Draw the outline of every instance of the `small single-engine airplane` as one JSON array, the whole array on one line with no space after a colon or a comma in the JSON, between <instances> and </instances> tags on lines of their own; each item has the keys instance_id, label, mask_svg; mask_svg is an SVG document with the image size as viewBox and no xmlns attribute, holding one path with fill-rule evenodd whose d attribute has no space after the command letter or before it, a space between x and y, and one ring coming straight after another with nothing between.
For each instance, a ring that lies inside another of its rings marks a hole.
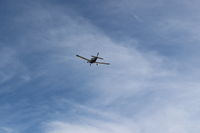
<instances>
[{"instance_id":1,"label":"small single-engine airplane","mask_svg":"<svg viewBox=\"0 0 200 133\"><path fill-rule=\"evenodd\" d=\"M102 59L104 58L98 57L99 53L97 53L97 56L90 56L93 58L89 59L88 59L79 55L75 55L78 57L87 61L88 64L89 62L91 67L91 64L96 63L96 65L101 64L110 65L110 63L101 62L97 62L97 58L98 59L104 60Z\"/></svg>"}]
</instances>

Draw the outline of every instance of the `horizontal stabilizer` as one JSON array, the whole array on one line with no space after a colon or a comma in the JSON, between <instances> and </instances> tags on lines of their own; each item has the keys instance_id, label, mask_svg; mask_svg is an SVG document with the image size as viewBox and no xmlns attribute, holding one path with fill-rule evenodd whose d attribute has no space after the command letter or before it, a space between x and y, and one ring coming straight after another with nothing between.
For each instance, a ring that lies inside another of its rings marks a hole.
<instances>
[{"instance_id":1,"label":"horizontal stabilizer","mask_svg":"<svg viewBox=\"0 0 200 133\"><path fill-rule=\"evenodd\" d=\"M90 56L93 57L97 57L98 59L102 59L103 61L103 58L95 56Z\"/></svg>"}]
</instances>

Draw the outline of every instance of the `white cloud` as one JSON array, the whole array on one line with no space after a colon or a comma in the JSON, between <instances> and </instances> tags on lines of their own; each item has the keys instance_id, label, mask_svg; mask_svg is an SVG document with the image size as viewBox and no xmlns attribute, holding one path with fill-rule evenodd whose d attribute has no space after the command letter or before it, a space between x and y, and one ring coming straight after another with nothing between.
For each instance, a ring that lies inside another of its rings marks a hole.
<instances>
[{"instance_id":1,"label":"white cloud","mask_svg":"<svg viewBox=\"0 0 200 133\"><path fill-rule=\"evenodd\" d=\"M24 76L25 72L27 72L27 70L25 66L20 61L18 58L18 54L16 50L14 48L8 47L2 47L2 49L0 51L0 60L1 60L0 64L0 68L2 71L0 73L0 81L1 79L0 83L2 84L10 80L15 76L18 75L19 77Z\"/></svg>"},{"instance_id":2,"label":"white cloud","mask_svg":"<svg viewBox=\"0 0 200 133\"><path fill-rule=\"evenodd\" d=\"M87 86L92 91L98 94L99 97L87 102L91 107L102 108L108 107L108 109L97 111L98 112L111 112L111 114L121 114L120 117L124 119L120 122L110 122L101 120L97 120L94 118L87 118L90 120L83 120L80 118L83 122L81 124L77 122L74 123L58 121L53 121L48 123L46 133L69 133L73 132L80 133L90 132L97 133L130 133L134 132L143 133L153 132L176 133L190 132L191 131L197 132L199 130L196 126L199 122L192 122L191 115L198 115L194 112L186 109L193 106L189 105L194 102L197 107L198 105L198 97L192 97L200 91L193 91L199 88L189 86L187 81L181 77L185 74L177 71L176 64L170 60L170 58L163 57L158 54L151 52L145 53L134 48L134 44L138 40L128 40L125 42L118 42L107 36L99 29L90 23L85 19L81 17L71 17L66 14L59 14L62 19L62 26L56 27L49 27L45 34L47 38L47 42L41 45L50 46L50 49L60 49L67 50L54 55L65 63L63 57L67 56L72 60L64 65L68 65L75 60L80 61L74 58L75 53L85 56L99 52L108 62L112 62L110 66L102 66L98 67L94 66L88 68L84 67L86 69L91 73L91 79ZM142 93L147 95L139 97L139 101L132 101L133 98ZM84 65L81 61L80 66L73 65L82 71ZM152 93L154 94L149 101L145 96L148 96ZM123 43L126 43L131 41L130 47L126 47ZM45 63L56 63L56 61L51 62L51 58ZM57 13L52 13L50 17L54 18ZM130 118L126 118L126 114L130 114ZM177 107L180 103L184 107ZM53 23L57 23L52 19L51 19ZM46 45L49 41L51 45ZM183 101L179 101L180 96ZM91 113L91 109L87 112ZM98 115L102 115L101 113L97 113ZM189 90L192 93L188 94ZM138 114L137 117L134 113ZM104 117L108 117L105 114ZM184 105L185 102L188 103Z\"/></svg>"},{"instance_id":3,"label":"white cloud","mask_svg":"<svg viewBox=\"0 0 200 133\"><path fill-rule=\"evenodd\" d=\"M14 131L12 128L7 127L0 127L0 132L5 133L17 133L15 132Z\"/></svg>"},{"instance_id":4,"label":"white cloud","mask_svg":"<svg viewBox=\"0 0 200 133\"><path fill-rule=\"evenodd\" d=\"M53 120L46 125L46 133L106 133L147 133L151 132L178 133L197 133L200 129L195 125L199 125L199 121L193 121L194 117L198 117L199 98L198 97L200 85L196 79L192 82L188 82L183 76L188 76L183 72L178 72L176 64L169 58L160 56L159 54L151 52L141 52L133 46L139 42L135 39L122 42L117 42L105 34L97 27L92 24L86 19L78 15L73 17L68 14L61 13L56 11L48 12L50 9L41 9L35 13L35 8L31 16L24 18L16 19L23 23L33 22L33 33L23 38L20 48L29 47L28 51L50 51L49 57L41 65L45 67L37 72L46 71L50 73L57 68L50 66L57 64L61 65L65 67L72 66L76 68L77 72L86 71L80 76L89 78L87 85L82 88L88 87L87 91L92 91L99 96L92 99L88 98L88 104L90 107L84 106L74 107L86 111L91 114L95 114L111 120L109 121L100 120L93 118L83 118L83 116L75 122ZM105 61L110 62L111 66L90 67L85 65L78 58L76 59L75 54L79 54L84 56L88 56L97 52L100 52L100 56L105 57ZM23 75L22 79L29 81L30 79L29 75ZM3 60L0 66L4 66L8 60ZM30 40L37 43L27 45ZM59 23L61 24L52 28L52 25ZM14 59L11 53L11 63ZM37 30L44 26L44 30ZM3 77L5 81L10 78ZM58 99L58 103L63 100ZM34 31L38 34L33 35ZM123 119L120 121L115 118ZM128 46L124 43L130 43ZM188 109L193 108L195 111ZM189 75L193 79L193 75ZM87 77L84 74L88 73Z\"/></svg>"},{"instance_id":5,"label":"white cloud","mask_svg":"<svg viewBox=\"0 0 200 133\"><path fill-rule=\"evenodd\" d=\"M147 133L151 132L160 133L160 132L167 133L187 133L192 132L197 133L200 129L198 125L200 124L200 121L194 121L194 120L190 118L190 114L186 111L182 110L179 108L175 106L174 107L170 106L164 106L164 107L154 111L155 112L149 112L152 114L141 114L136 118L135 119L131 118L126 118L126 119L118 117L120 119L116 120L110 120L112 121L106 120L108 121L93 119L79 119L79 120L75 122L53 121L45 124L45 133L68 133L72 132L83 133L88 133L92 132L97 133L133 133L131 132L138 133Z\"/></svg>"},{"instance_id":6,"label":"white cloud","mask_svg":"<svg viewBox=\"0 0 200 133\"><path fill-rule=\"evenodd\" d=\"M135 133L139 133L137 128L133 126L135 125L134 124L130 125L125 125L131 123L112 123L100 121L91 121L90 124L72 124L72 123L56 122L56 121L48 124L48 128L46 129L46 133L68 133L72 132L83 133L123 133L121 132L127 133L131 133L133 130Z\"/></svg>"}]
</instances>

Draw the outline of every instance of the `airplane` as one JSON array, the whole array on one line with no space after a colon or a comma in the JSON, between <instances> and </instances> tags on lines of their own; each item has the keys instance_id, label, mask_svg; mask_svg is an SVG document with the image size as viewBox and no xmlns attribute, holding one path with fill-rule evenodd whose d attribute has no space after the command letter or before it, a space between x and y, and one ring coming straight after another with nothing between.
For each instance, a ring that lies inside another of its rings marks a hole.
<instances>
[{"instance_id":1,"label":"airplane","mask_svg":"<svg viewBox=\"0 0 200 133\"><path fill-rule=\"evenodd\" d=\"M104 60L102 59L104 58L98 57L99 53L99 51L96 56L90 56L93 58L89 59L88 59L79 55L75 55L78 57L87 61L88 64L89 62L91 67L91 64L96 63L96 65L101 64L110 65L110 63L101 62L97 62L97 58L98 59Z\"/></svg>"}]
</instances>

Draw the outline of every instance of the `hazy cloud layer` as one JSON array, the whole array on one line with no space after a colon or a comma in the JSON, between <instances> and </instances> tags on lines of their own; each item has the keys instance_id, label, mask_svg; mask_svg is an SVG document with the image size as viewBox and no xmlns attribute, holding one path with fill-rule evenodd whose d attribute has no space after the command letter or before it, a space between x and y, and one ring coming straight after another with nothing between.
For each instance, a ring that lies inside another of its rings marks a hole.
<instances>
[{"instance_id":1,"label":"hazy cloud layer","mask_svg":"<svg viewBox=\"0 0 200 133\"><path fill-rule=\"evenodd\" d=\"M127 0L123 1L86 1L82 2L66 1L38 1L35 2L23 1L15 5L10 1L3 3L4 7L1 12L6 12L7 19L1 14L2 21L1 25L7 27L7 31L3 27L1 33L0 61L0 84L1 88L0 93L0 106L1 104L0 116L3 120L0 123L0 131L8 133L38 132L45 133L69 133L73 132L80 133L147 133L151 132L158 133L162 132L167 133L196 133L200 131L199 126L199 102L200 86L199 81L198 40L198 13L197 0L193 3L186 1L164 1L160 0L154 1L140 1L136 0L132 1ZM90 58L90 55L94 55L98 52L105 58L105 62L111 62L110 66L100 66L92 65L91 67L84 61L79 59L74 55L78 54Z\"/></svg>"}]
</instances>

